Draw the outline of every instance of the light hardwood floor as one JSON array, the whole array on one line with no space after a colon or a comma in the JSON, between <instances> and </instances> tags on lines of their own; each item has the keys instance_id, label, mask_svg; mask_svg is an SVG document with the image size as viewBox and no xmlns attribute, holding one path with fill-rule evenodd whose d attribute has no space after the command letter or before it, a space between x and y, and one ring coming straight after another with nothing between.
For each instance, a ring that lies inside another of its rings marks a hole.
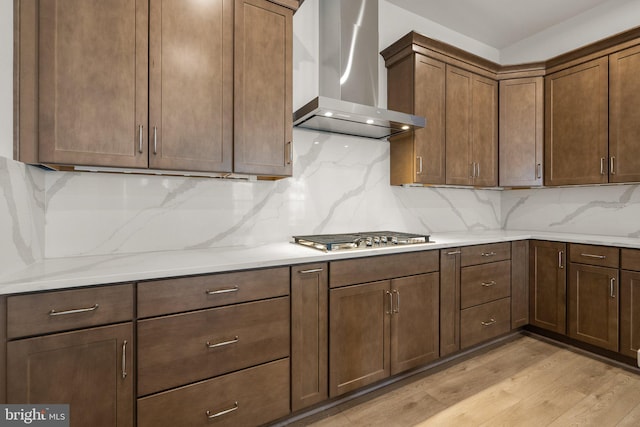
<instances>
[{"instance_id":1,"label":"light hardwood floor","mask_svg":"<svg viewBox=\"0 0 640 427\"><path fill-rule=\"evenodd\" d=\"M640 426L640 375L536 338L522 335L513 341L434 373L423 373L369 394L296 423L296 426L332 427L367 426L403 427L408 426L510 426Z\"/></svg>"}]
</instances>

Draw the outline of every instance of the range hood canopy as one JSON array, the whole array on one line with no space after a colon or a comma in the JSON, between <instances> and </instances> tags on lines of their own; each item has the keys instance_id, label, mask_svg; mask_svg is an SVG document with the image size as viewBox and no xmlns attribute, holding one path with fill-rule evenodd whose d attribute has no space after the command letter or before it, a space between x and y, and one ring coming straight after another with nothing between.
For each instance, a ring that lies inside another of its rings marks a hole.
<instances>
[{"instance_id":1,"label":"range hood canopy","mask_svg":"<svg viewBox=\"0 0 640 427\"><path fill-rule=\"evenodd\" d=\"M320 131L378 139L384 139L397 134L424 127L426 123L425 118L405 113L383 109L376 107L378 99L378 0L319 0L320 47L319 96L295 112L293 118L294 126Z\"/></svg>"}]
</instances>

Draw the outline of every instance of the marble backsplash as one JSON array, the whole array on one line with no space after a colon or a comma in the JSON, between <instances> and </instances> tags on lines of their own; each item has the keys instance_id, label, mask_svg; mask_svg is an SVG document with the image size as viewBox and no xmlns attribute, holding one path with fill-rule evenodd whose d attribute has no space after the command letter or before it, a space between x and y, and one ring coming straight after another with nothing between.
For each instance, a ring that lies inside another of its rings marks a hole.
<instances>
[{"instance_id":1,"label":"marble backsplash","mask_svg":"<svg viewBox=\"0 0 640 427\"><path fill-rule=\"evenodd\" d=\"M626 185L498 191L449 188L393 187L389 185L389 142L325 134L295 129L294 134L294 177L277 181L248 181L179 177L92 173L49 172L0 157L0 275L14 271L42 258L125 253L256 244L289 240L291 235L387 229L415 232L477 231L502 228L512 230L524 229L609 235L640 238L640 185Z\"/></svg>"}]
</instances>

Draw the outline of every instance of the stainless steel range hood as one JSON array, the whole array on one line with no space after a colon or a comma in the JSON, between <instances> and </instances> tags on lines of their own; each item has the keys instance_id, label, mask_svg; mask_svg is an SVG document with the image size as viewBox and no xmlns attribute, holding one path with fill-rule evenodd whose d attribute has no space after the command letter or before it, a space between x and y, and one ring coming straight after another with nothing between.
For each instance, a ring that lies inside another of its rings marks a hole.
<instances>
[{"instance_id":1,"label":"stainless steel range hood","mask_svg":"<svg viewBox=\"0 0 640 427\"><path fill-rule=\"evenodd\" d=\"M294 113L294 126L320 131L379 139L384 139L397 134L424 127L426 122L425 118L400 112L383 109L376 107L378 100L378 0L319 0L319 48L320 52L319 95Z\"/></svg>"}]
</instances>

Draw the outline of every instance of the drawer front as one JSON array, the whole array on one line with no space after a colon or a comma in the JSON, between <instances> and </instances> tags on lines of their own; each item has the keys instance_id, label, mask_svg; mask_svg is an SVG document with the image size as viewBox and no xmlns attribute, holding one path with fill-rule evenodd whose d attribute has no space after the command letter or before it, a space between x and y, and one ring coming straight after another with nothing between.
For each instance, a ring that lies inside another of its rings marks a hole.
<instances>
[{"instance_id":1,"label":"drawer front","mask_svg":"<svg viewBox=\"0 0 640 427\"><path fill-rule=\"evenodd\" d=\"M230 374L138 400L138 427L179 426L203 427L218 426L255 426L264 424L289 414L289 359L284 359Z\"/></svg>"},{"instance_id":2,"label":"drawer front","mask_svg":"<svg viewBox=\"0 0 640 427\"><path fill-rule=\"evenodd\" d=\"M640 271L640 250L630 249L621 249L621 268L627 270L636 271Z\"/></svg>"},{"instance_id":3,"label":"drawer front","mask_svg":"<svg viewBox=\"0 0 640 427\"><path fill-rule=\"evenodd\" d=\"M461 348L465 348L481 342L501 335L510 331L510 298L504 298L499 300L466 309L461 311Z\"/></svg>"},{"instance_id":4,"label":"drawer front","mask_svg":"<svg viewBox=\"0 0 640 427\"><path fill-rule=\"evenodd\" d=\"M511 268L511 261L507 260L499 262L466 267L461 270L461 308L463 309L481 304L510 296L511 286L510 274Z\"/></svg>"},{"instance_id":5,"label":"drawer front","mask_svg":"<svg viewBox=\"0 0 640 427\"><path fill-rule=\"evenodd\" d=\"M619 267L620 250L618 248L602 246L577 244L570 244L569 247L570 262L599 266L617 268Z\"/></svg>"},{"instance_id":6,"label":"drawer front","mask_svg":"<svg viewBox=\"0 0 640 427\"><path fill-rule=\"evenodd\" d=\"M432 272L439 271L439 251L424 251L390 255L376 256L330 262L330 276L329 281L330 287L336 287L377 281Z\"/></svg>"},{"instance_id":7,"label":"drawer front","mask_svg":"<svg viewBox=\"0 0 640 427\"><path fill-rule=\"evenodd\" d=\"M133 285L127 284L78 289L7 297L7 309L8 335L9 339L108 324L133 320Z\"/></svg>"},{"instance_id":8,"label":"drawer front","mask_svg":"<svg viewBox=\"0 0 640 427\"><path fill-rule=\"evenodd\" d=\"M138 322L138 395L141 396L277 359L289 356L290 308L289 297L281 297L270 300L253 302L189 313L144 320Z\"/></svg>"},{"instance_id":9,"label":"drawer front","mask_svg":"<svg viewBox=\"0 0 640 427\"><path fill-rule=\"evenodd\" d=\"M464 247L461 250L461 263L462 267L473 265L482 264L510 259L511 255L510 249L511 247L511 242L504 242L502 243L497 243Z\"/></svg>"},{"instance_id":10,"label":"drawer front","mask_svg":"<svg viewBox=\"0 0 640 427\"><path fill-rule=\"evenodd\" d=\"M280 296L289 295L289 267L275 268L191 277L138 283L138 317L142 318L220 306Z\"/></svg>"}]
</instances>

